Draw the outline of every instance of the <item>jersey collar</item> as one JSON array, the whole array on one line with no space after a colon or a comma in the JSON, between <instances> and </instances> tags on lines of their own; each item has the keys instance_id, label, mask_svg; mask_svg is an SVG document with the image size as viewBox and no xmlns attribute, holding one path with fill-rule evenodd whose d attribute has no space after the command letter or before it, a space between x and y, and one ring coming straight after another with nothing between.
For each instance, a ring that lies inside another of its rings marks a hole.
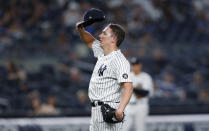
<instances>
[{"instance_id":1,"label":"jersey collar","mask_svg":"<svg viewBox=\"0 0 209 131\"><path fill-rule=\"evenodd\" d=\"M107 55L105 55L103 54L101 58L104 60L106 60L111 59L113 55L114 55L118 52L120 52L120 49L116 49L118 50L113 51Z\"/></svg>"}]
</instances>

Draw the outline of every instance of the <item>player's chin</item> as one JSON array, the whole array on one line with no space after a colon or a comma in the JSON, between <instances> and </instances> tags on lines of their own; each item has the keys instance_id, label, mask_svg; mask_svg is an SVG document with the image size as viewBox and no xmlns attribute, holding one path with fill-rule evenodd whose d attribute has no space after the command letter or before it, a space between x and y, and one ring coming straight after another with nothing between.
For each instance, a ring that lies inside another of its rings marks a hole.
<instances>
[{"instance_id":1,"label":"player's chin","mask_svg":"<svg viewBox=\"0 0 209 131\"><path fill-rule=\"evenodd\" d=\"M102 46L105 44L101 41L100 44Z\"/></svg>"}]
</instances>

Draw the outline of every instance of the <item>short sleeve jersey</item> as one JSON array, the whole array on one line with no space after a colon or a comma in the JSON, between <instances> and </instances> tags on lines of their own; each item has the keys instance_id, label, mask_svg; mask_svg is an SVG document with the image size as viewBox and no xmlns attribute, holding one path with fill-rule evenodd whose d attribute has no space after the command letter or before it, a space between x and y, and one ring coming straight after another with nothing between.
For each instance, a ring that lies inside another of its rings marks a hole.
<instances>
[{"instance_id":1,"label":"short sleeve jersey","mask_svg":"<svg viewBox=\"0 0 209 131\"><path fill-rule=\"evenodd\" d=\"M130 73L130 65L128 61L121 52L122 51L118 50L112 52L107 55L104 55L104 52L100 45L100 41L96 40L95 40L92 45L93 52L95 57L97 57L97 61L92 74L89 86L89 97L91 101L97 100L111 102L119 102L121 97L122 89L120 84L123 82L132 82L131 76Z\"/></svg>"}]
</instances>

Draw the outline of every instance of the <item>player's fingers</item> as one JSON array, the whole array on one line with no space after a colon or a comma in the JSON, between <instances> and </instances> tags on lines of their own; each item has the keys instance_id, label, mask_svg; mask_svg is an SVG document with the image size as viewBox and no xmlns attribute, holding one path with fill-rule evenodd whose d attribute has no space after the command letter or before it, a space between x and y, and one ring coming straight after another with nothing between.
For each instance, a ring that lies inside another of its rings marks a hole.
<instances>
[{"instance_id":1,"label":"player's fingers","mask_svg":"<svg viewBox=\"0 0 209 131\"><path fill-rule=\"evenodd\" d=\"M120 116L116 116L116 117L118 120L122 120L123 116L124 115L118 115Z\"/></svg>"},{"instance_id":2,"label":"player's fingers","mask_svg":"<svg viewBox=\"0 0 209 131\"><path fill-rule=\"evenodd\" d=\"M116 111L115 114L116 114L116 118L119 120L122 120L123 118L123 113Z\"/></svg>"},{"instance_id":3,"label":"player's fingers","mask_svg":"<svg viewBox=\"0 0 209 131\"><path fill-rule=\"evenodd\" d=\"M76 25L76 30L79 31L79 30L85 28L81 26L80 28L79 25L79 24L83 23L80 21L81 22L77 22Z\"/></svg>"}]
</instances>

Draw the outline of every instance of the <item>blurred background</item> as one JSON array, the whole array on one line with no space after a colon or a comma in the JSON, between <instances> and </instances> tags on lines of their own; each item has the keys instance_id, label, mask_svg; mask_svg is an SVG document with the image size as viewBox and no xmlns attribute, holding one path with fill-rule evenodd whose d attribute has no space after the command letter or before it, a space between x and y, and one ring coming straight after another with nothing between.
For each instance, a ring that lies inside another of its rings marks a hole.
<instances>
[{"instance_id":1,"label":"blurred background","mask_svg":"<svg viewBox=\"0 0 209 131\"><path fill-rule=\"evenodd\" d=\"M90 104L87 93L92 70L96 61L91 50L82 43L75 29L75 23L83 19L83 13L91 8L99 8L105 12L107 20L103 23L95 24L85 29L97 38L104 26L111 22L121 24L125 29L127 34L125 40L121 46L122 51L128 59L134 56L142 57L145 61L144 66L144 71L149 73L152 77L155 85L155 90L154 94L150 100L150 115L157 115L186 114L201 114L209 113L209 7L209 0L104 0L4 0L0 0L0 117L9 118L19 117L64 116L90 116Z\"/></svg>"}]
</instances>

